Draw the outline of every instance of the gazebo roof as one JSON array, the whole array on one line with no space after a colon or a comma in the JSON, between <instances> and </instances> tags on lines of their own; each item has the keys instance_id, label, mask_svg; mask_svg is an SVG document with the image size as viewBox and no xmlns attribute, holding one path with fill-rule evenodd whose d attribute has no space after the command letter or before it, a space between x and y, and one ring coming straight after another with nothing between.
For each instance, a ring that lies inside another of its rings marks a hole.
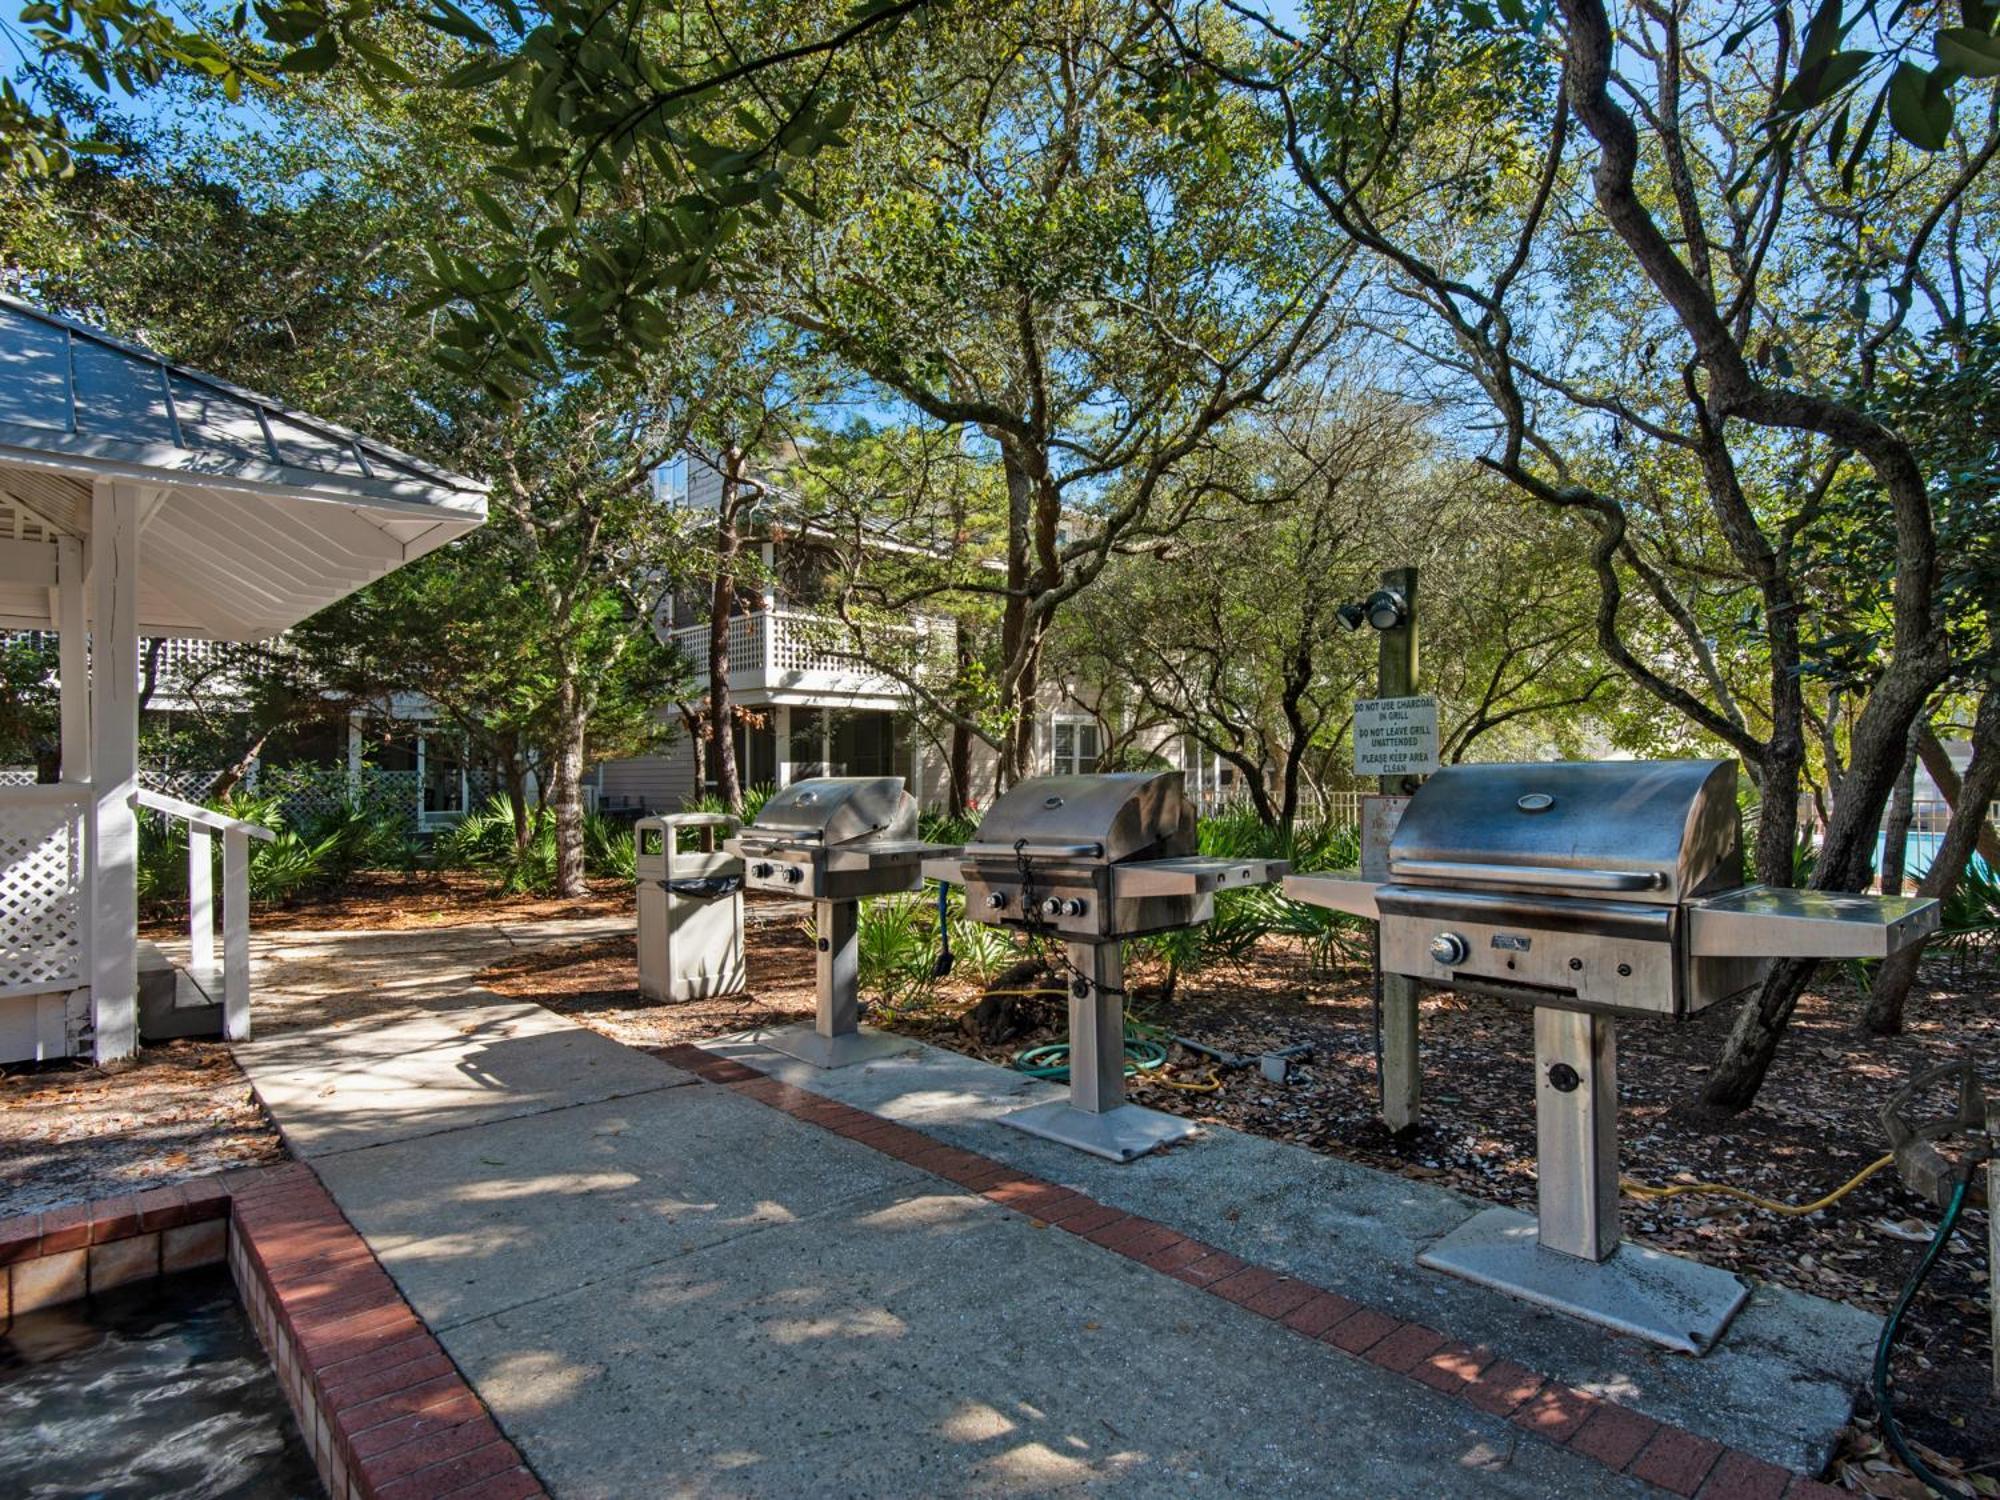
<instances>
[{"instance_id":1,"label":"gazebo roof","mask_svg":"<svg viewBox=\"0 0 2000 1500\"><path fill-rule=\"evenodd\" d=\"M51 625L55 537L89 535L93 482L124 481L145 495L138 586L141 634L252 640L274 635L325 605L483 523L486 487L371 440L17 299L0 295L0 627L35 628Z\"/></svg>"}]
</instances>

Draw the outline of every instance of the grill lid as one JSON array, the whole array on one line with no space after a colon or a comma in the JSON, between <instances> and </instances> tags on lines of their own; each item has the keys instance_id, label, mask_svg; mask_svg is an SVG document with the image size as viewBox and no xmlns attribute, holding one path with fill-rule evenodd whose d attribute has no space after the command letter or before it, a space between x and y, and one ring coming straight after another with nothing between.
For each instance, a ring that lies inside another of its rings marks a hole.
<instances>
[{"instance_id":1,"label":"grill lid","mask_svg":"<svg viewBox=\"0 0 2000 1500\"><path fill-rule=\"evenodd\" d=\"M747 831L775 839L832 847L867 839L909 839L917 829L917 804L905 791L902 777L819 777L797 782L770 796Z\"/></svg>"},{"instance_id":2,"label":"grill lid","mask_svg":"<svg viewBox=\"0 0 2000 1500\"><path fill-rule=\"evenodd\" d=\"M1023 854L1098 863L1171 857L1196 853L1196 823L1186 804L1180 771L1046 776L1023 781L995 800L978 826L975 842L966 847L967 857L1014 858L1016 841L1025 840Z\"/></svg>"},{"instance_id":3,"label":"grill lid","mask_svg":"<svg viewBox=\"0 0 2000 1500\"><path fill-rule=\"evenodd\" d=\"M1651 902L1674 902L1738 886L1743 875L1734 760L1682 761L1456 765L1441 770L1414 794L1390 842L1389 877L1398 884L1499 889L1600 896Z\"/></svg>"}]
</instances>

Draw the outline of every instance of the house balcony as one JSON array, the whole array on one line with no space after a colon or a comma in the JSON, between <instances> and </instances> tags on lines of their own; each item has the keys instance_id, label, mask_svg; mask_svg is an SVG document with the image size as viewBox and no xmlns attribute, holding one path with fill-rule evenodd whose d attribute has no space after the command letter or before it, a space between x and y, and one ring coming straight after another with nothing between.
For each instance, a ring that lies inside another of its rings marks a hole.
<instances>
[{"instance_id":1,"label":"house balcony","mask_svg":"<svg viewBox=\"0 0 2000 1500\"><path fill-rule=\"evenodd\" d=\"M925 620L906 625L871 627L871 635L858 651L849 627L840 621L798 610L764 609L733 616L729 623L728 658L731 695L743 706L831 703L857 708L895 710L909 707L910 691L884 664L916 672L945 638ZM698 686L706 682L710 631L706 622L664 630L663 638L689 660Z\"/></svg>"}]
</instances>

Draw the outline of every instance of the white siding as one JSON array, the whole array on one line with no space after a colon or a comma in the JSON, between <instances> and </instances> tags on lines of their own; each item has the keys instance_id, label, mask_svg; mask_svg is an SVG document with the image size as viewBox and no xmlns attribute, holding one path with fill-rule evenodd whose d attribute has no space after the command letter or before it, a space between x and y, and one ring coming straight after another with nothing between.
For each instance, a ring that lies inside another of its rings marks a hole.
<instances>
[{"instance_id":1,"label":"white siding","mask_svg":"<svg viewBox=\"0 0 2000 1500\"><path fill-rule=\"evenodd\" d=\"M637 802L653 813L678 811L695 795L693 746L684 736L666 754L607 762L602 766L602 795L607 799L618 799L624 806Z\"/></svg>"}]
</instances>

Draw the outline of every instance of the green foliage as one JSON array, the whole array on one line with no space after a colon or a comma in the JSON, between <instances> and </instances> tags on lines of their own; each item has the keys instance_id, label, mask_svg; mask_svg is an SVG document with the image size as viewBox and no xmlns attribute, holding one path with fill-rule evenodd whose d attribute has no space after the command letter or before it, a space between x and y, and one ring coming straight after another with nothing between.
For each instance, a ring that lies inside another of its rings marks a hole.
<instances>
[{"instance_id":1,"label":"green foliage","mask_svg":"<svg viewBox=\"0 0 2000 1500\"><path fill-rule=\"evenodd\" d=\"M494 879L502 891L512 894L550 894L557 889L557 848L553 813L546 807L533 808L527 815L528 838L524 846L517 846L513 801L500 793L437 836L431 850L436 868L472 870ZM634 878L634 840L629 828L594 813L585 815L583 831L586 873L595 878Z\"/></svg>"},{"instance_id":2,"label":"green foliage","mask_svg":"<svg viewBox=\"0 0 2000 1500\"><path fill-rule=\"evenodd\" d=\"M742 789L743 808L740 815L746 823L754 821L767 801L777 790L774 784L762 783ZM705 793L699 796L684 800L683 811L725 814L730 811L719 796Z\"/></svg>"},{"instance_id":3,"label":"green foliage","mask_svg":"<svg viewBox=\"0 0 2000 1500\"><path fill-rule=\"evenodd\" d=\"M1165 960L1174 974L1194 972L1221 962L1244 962L1264 937L1284 937L1300 941L1315 969L1328 970L1368 958L1370 925L1358 918L1287 899L1277 887L1257 887L1217 892L1215 915L1209 923L1136 940L1132 950ZM1250 808L1239 808L1204 819L1199 830L1200 853L1219 857L1284 859L1297 874L1354 868L1359 864L1359 832L1353 825L1328 819L1299 820L1290 831L1262 822Z\"/></svg>"},{"instance_id":4,"label":"green foliage","mask_svg":"<svg viewBox=\"0 0 2000 1500\"><path fill-rule=\"evenodd\" d=\"M403 815L345 804L292 825L283 818L279 797L238 792L213 804L216 811L275 830L274 841L251 840L249 876L253 904L277 904L334 892L363 870L414 870L420 849ZM160 912L185 902L188 894L188 825L162 814L141 811L137 886L141 905ZM221 892L221 839L210 842L215 865L211 888Z\"/></svg>"},{"instance_id":5,"label":"green foliage","mask_svg":"<svg viewBox=\"0 0 2000 1500\"><path fill-rule=\"evenodd\" d=\"M1992 949L2000 940L2000 875L1986 867L1982 860L1974 858L1968 865L1954 890L1944 899L1937 943L1962 956Z\"/></svg>"},{"instance_id":6,"label":"green foliage","mask_svg":"<svg viewBox=\"0 0 2000 1500\"><path fill-rule=\"evenodd\" d=\"M52 639L37 640L25 638L0 642L0 766L11 767L37 764L53 756L59 740L59 704L56 678L58 662L57 649Z\"/></svg>"}]
</instances>

